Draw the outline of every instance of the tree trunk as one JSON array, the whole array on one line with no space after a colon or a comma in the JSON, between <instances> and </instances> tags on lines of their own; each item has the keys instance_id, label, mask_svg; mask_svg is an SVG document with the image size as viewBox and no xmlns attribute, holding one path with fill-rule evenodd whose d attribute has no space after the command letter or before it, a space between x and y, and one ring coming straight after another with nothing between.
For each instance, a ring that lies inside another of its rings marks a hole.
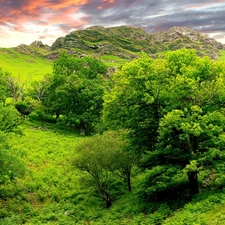
<instances>
[{"instance_id":1,"label":"tree trunk","mask_svg":"<svg viewBox=\"0 0 225 225\"><path fill-rule=\"evenodd\" d=\"M192 171L187 173L189 181L190 187L190 193L192 196L198 193L199 193L198 177L198 172L196 171Z\"/></svg>"},{"instance_id":2,"label":"tree trunk","mask_svg":"<svg viewBox=\"0 0 225 225\"><path fill-rule=\"evenodd\" d=\"M100 190L102 197L106 203L106 207L109 208L110 208L110 207L112 204L110 197L110 194L106 191L104 189L100 188Z\"/></svg>"},{"instance_id":3,"label":"tree trunk","mask_svg":"<svg viewBox=\"0 0 225 225\"><path fill-rule=\"evenodd\" d=\"M80 135L83 135L84 137L85 133L85 129L84 122L82 120L80 123Z\"/></svg>"},{"instance_id":4,"label":"tree trunk","mask_svg":"<svg viewBox=\"0 0 225 225\"><path fill-rule=\"evenodd\" d=\"M109 208L110 208L111 204L112 206L111 200L109 195L108 194L106 201L106 207Z\"/></svg>"},{"instance_id":5,"label":"tree trunk","mask_svg":"<svg viewBox=\"0 0 225 225\"><path fill-rule=\"evenodd\" d=\"M131 191L132 189L131 186L131 178L130 171L128 171L127 175L127 179L128 191L132 192Z\"/></svg>"},{"instance_id":6,"label":"tree trunk","mask_svg":"<svg viewBox=\"0 0 225 225\"><path fill-rule=\"evenodd\" d=\"M56 114L56 115L55 121L56 123L59 118L60 115L57 111Z\"/></svg>"}]
</instances>

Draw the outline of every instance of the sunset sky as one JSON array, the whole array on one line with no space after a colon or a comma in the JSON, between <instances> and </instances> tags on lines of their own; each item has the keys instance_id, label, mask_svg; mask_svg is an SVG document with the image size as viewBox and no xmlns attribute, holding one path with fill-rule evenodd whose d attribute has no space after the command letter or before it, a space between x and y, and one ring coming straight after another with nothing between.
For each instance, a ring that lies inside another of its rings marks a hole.
<instances>
[{"instance_id":1,"label":"sunset sky","mask_svg":"<svg viewBox=\"0 0 225 225\"><path fill-rule=\"evenodd\" d=\"M28 0L0 0L0 47L13 47L22 44L30 44L36 40L40 40L45 44L51 45L58 37L63 36L76 29L83 29L90 26L99 25L107 27L125 25L132 25L137 27L141 27L150 33L158 31L164 31L174 26L184 26L206 34L211 37L225 44L225 0L200 0L196 1L192 0L104 0L40 0L36 1Z\"/></svg>"}]
</instances>

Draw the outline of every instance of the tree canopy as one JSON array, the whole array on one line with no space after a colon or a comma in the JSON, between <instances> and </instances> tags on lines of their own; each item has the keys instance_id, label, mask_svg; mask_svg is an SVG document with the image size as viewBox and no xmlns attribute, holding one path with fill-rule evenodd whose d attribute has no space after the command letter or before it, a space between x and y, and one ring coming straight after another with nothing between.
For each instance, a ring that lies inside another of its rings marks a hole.
<instances>
[{"instance_id":1,"label":"tree canopy","mask_svg":"<svg viewBox=\"0 0 225 225\"><path fill-rule=\"evenodd\" d=\"M57 118L62 115L70 121L70 123L78 123L82 129L86 129L91 127L99 120L102 108L103 100L102 98L104 93L104 76L107 71L107 67L100 61L92 57L88 57L78 58L74 56L70 56L64 53L54 62L53 70L53 74L48 77L47 85L45 93L45 97L43 97L42 102L47 108L50 112L55 113Z\"/></svg>"},{"instance_id":2,"label":"tree canopy","mask_svg":"<svg viewBox=\"0 0 225 225\"><path fill-rule=\"evenodd\" d=\"M177 168L169 175L171 179L182 170L186 171L189 179L191 192L193 194L198 192L198 187L197 176L200 165L204 164L201 158L205 153L213 148L222 151L224 150L224 134L225 116L224 112L225 92L225 64L221 62L216 62L206 57L202 58L198 57L195 50L190 50L182 49L177 51L166 54L164 58L160 59L153 59L145 54L141 57L124 66L121 70L116 73L114 77L115 87L105 96L103 117L105 124L109 127L114 129L123 128L129 129L130 136L133 142L134 150L142 155L142 161L144 166L149 169L156 167ZM159 177L168 172L167 168L164 172L159 172Z\"/></svg>"}]
</instances>

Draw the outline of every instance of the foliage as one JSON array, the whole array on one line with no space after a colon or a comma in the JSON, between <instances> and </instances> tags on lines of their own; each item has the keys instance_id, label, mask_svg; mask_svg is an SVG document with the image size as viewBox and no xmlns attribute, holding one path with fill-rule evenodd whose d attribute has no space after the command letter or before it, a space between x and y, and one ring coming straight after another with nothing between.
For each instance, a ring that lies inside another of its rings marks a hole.
<instances>
[{"instance_id":1,"label":"foliage","mask_svg":"<svg viewBox=\"0 0 225 225\"><path fill-rule=\"evenodd\" d=\"M4 133L14 132L16 133L20 132L19 126L21 123L21 119L17 110L12 106L6 106L0 105L0 131L2 131Z\"/></svg>"},{"instance_id":2,"label":"foliage","mask_svg":"<svg viewBox=\"0 0 225 225\"><path fill-rule=\"evenodd\" d=\"M15 102L18 101L19 97L23 100L25 96L24 95L24 87L25 83L22 83L20 80L20 78L17 79L13 78L11 74L7 73L5 77L5 84L7 91L8 96L13 98L13 99Z\"/></svg>"},{"instance_id":3,"label":"foliage","mask_svg":"<svg viewBox=\"0 0 225 225\"><path fill-rule=\"evenodd\" d=\"M3 105L5 103L6 99L6 92L5 79L6 75L0 67L0 101Z\"/></svg>"},{"instance_id":4,"label":"foliage","mask_svg":"<svg viewBox=\"0 0 225 225\"><path fill-rule=\"evenodd\" d=\"M104 93L104 89L103 78L107 71L106 66L100 61L96 59L89 57L78 58L74 56L70 56L65 53L63 53L54 63L52 76L48 77L49 81L48 85L46 89L46 97L42 101L43 105L47 107L52 114L56 114L56 119L58 119L60 115L70 119L75 120L82 130L93 128L100 118L103 100L102 101L102 97Z\"/></svg>"},{"instance_id":5,"label":"foliage","mask_svg":"<svg viewBox=\"0 0 225 225\"><path fill-rule=\"evenodd\" d=\"M130 136L133 141L133 146L136 146L135 151L142 155L143 167L153 170L159 166L162 169L155 175L155 185L159 178L166 189L167 187L166 183L170 182L183 170L187 173L190 184L190 194L197 194L199 190L197 173L204 164L201 158L204 154L212 148L216 148L222 152L224 149L223 134L225 127L225 120L223 107L225 98L224 85L225 87L225 64L220 62L214 62L207 57L201 58L197 56L196 51L192 50L181 49L177 51L167 53L164 59L152 59L145 54L140 58L124 66L121 71L117 72L114 77L115 87L105 96L104 109L103 115L106 125L114 129L123 128L130 130ZM174 171L167 176L169 170ZM168 177L170 180L162 179L163 177Z\"/></svg>"},{"instance_id":6,"label":"foliage","mask_svg":"<svg viewBox=\"0 0 225 225\"><path fill-rule=\"evenodd\" d=\"M25 101L16 102L15 105L15 107L21 115L26 116L30 114L33 110L33 106L32 105L29 101L25 100Z\"/></svg>"},{"instance_id":7,"label":"foliage","mask_svg":"<svg viewBox=\"0 0 225 225\"><path fill-rule=\"evenodd\" d=\"M17 155L13 155L10 147L7 142L7 138L6 137L2 131L0 131L0 185L5 183L16 178L24 174L24 168L25 170L23 163L15 156ZM2 195L1 191L0 193L0 197Z\"/></svg>"},{"instance_id":8,"label":"foliage","mask_svg":"<svg viewBox=\"0 0 225 225\"><path fill-rule=\"evenodd\" d=\"M115 86L111 83L106 89L101 77L99 81L104 92L109 91L105 97L103 130L108 127L116 130L88 137L82 137L73 129L52 122L54 118L46 113L47 108L40 103L44 100L52 78L58 78L60 82L66 80L66 73L69 77L73 68L66 64L72 56L65 59L65 69L61 61L57 66L56 71L60 71L59 75L46 76L45 80L33 83L33 90L28 91L33 100L26 96L24 101L17 101L14 105L29 107L30 102L34 110L28 117L21 117L13 105L9 106L10 99L5 99L5 87L1 82L6 73L0 71L0 81L2 101L0 109L0 224L26 224L30 225L43 224L61 224L65 225L78 224L153 224L224 224L224 192L225 182L224 121L224 62L215 62L207 58L199 58L194 51L181 50L172 53L167 52L163 58L152 59L145 55L129 64L125 65L112 76ZM67 112L59 117L58 121L78 124L78 117L72 112ZM107 210L104 203L100 198L101 194L98 188L105 188L110 195L112 205ZM200 193L191 197L189 179L193 179L197 175L198 181L197 186ZM83 78L81 74L89 74L88 69L81 73L73 74L80 83L91 84ZM69 83L56 91L65 91L66 97ZM129 191L129 178L133 191ZM22 129L23 135L15 133ZM83 170L92 171L93 176ZM47 116L51 123L46 122ZM126 41L125 37L119 41ZM94 178L98 178L99 185ZM32 119L38 117L38 121ZM82 77L77 79L78 74Z\"/></svg>"},{"instance_id":9,"label":"foliage","mask_svg":"<svg viewBox=\"0 0 225 225\"><path fill-rule=\"evenodd\" d=\"M113 188L114 174L118 175L123 178L127 184L129 192L131 189L131 169L134 163L134 158L130 155L122 150L125 146L126 142L122 140L118 133L111 132L107 132L102 135L97 135L85 139L78 145L76 151L80 152L73 161L73 165L77 168L84 171L90 175L94 181L94 186L96 187L104 201L106 202L106 207L108 208L112 205L111 199L111 195L110 193Z\"/></svg>"}]
</instances>

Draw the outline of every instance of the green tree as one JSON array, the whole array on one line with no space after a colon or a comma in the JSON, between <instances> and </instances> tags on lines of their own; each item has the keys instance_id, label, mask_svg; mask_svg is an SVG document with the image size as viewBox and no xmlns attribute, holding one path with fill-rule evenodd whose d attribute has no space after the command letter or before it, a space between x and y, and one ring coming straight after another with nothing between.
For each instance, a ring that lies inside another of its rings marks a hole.
<instances>
[{"instance_id":1,"label":"green tree","mask_svg":"<svg viewBox=\"0 0 225 225\"><path fill-rule=\"evenodd\" d=\"M24 95L24 87L25 83L22 83L20 79L21 78L16 79L13 77L12 76L10 73L6 73L4 82L7 90L7 94L10 98L11 96L15 102L17 102L20 96L22 100L23 100L25 96Z\"/></svg>"},{"instance_id":2,"label":"green tree","mask_svg":"<svg viewBox=\"0 0 225 225\"><path fill-rule=\"evenodd\" d=\"M20 160L14 155L13 155L11 151L11 147L9 146L7 141L7 137L9 133L21 133L19 127L18 127L21 123L20 116L16 109L12 106L4 106L0 104L0 183L4 183L5 181L9 179L13 179L18 176L23 174L24 172L24 167Z\"/></svg>"},{"instance_id":3,"label":"green tree","mask_svg":"<svg viewBox=\"0 0 225 225\"><path fill-rule=\"evenodd\" d=\"M99 120L101 113L103 101L102 97L104 93L104 76L107 71L107 67L100 61L91 57L78 58L74 56L70 56L64 53L54 62L53 70L53 74L49 78L49 83L46 89L46 97L42 101L43 103L51 112L56 114L56 120L61 114L68 119L76 121L79 125L81 130L84 130L93 127L95 123Z\"/></svg>"},{"instance_id":4,"label":"green tree","mask_svg":"<svg viewBox=\"0 0 225 225\"><path fill-rule=\"evenodd\" d=\"M104 103L103 119L105 124L110 128L116 129L127 128L129 132L135 152L142 156L142 166L149 169L160 168L154 177L167 177L164 182L170 182L174 177L179 175L181 171L185 171L189 180L191 195L199 192L197 175L202 162L201 158L213 147L223 151L224 113L223 111L225 99L225 64L221 62L217 62L213 61L207 57L202 58L198 57L195 50L190 50L182 49L174 52L170 52L162 59L152 59L144 54L141 58L137 59L126 65L119 71L114 76L115 87L105 96ZM221 140L219 144L217 140ZM155 181L159 179L154 178Z\"/></svg>"},{"instance_id":5,"label":"green tree","mask_svg":"<svg viewBox=\"0 0 225 225\"><path fill-rule=\"evenodd\" d=\"M112 202L111 197L111 192L114 186L113 182L115 179L115 175L123 179L126 183L129 191L131 191L131 169L136 160L126 152L123 151L123 149L126 145L126 141L120 137L121 136L114 132L107 132L102 135L95 135L95 136L83 139L78 145L76 151L80 153L73 159L73 165L77 168L81 170L86 172L91 177L94 182L94 186L96 187L99 192L101 197L105 201L107 209L111 206Z\"/></svg>"},{"instance_id":6,"label":"green tree","mask_svg":"<svg viewBox=\"0 0 225 225\"><path fill-rule=\"evenodd\" d=\"M3 71L0 67L0 103L1 103L5 104L7 92L7 88L6 87L5 82L7 75L7 73L3 72Z\"/></svg>"}]
</instances>

